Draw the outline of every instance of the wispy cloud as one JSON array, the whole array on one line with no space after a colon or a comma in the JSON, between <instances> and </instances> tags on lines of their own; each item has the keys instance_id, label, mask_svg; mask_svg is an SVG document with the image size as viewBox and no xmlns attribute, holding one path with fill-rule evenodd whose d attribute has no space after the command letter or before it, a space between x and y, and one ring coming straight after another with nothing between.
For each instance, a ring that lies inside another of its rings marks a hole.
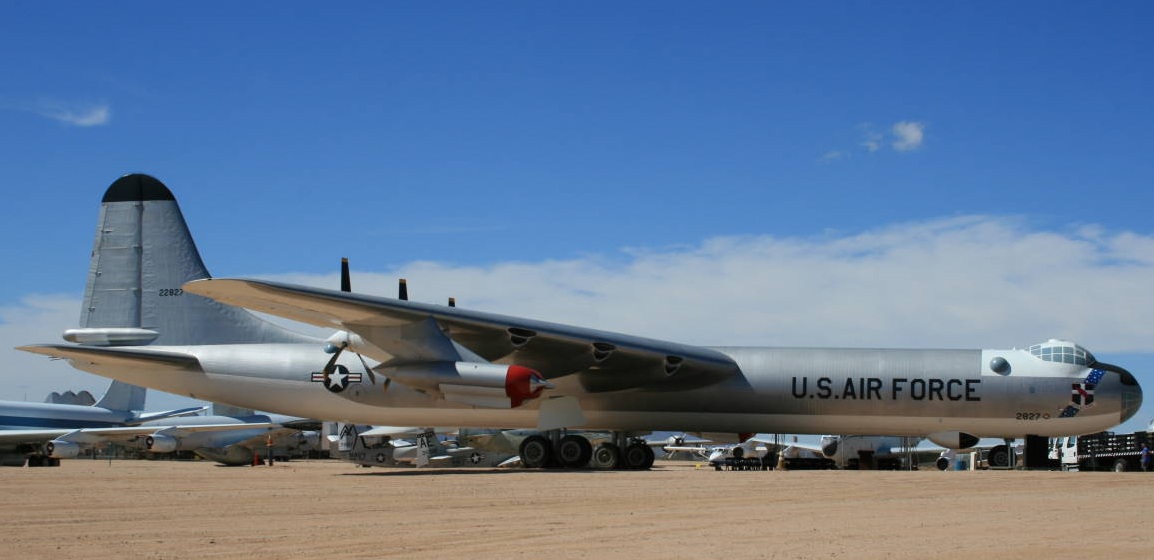
<instances>
[{"instance_id":1,"label":"wispy cloud","mask_svg":"<svg viewBox=\"0 0 1154 560\"><path fill-rule=\"evenodd\" d=\"M820 157L819 161L826 163L836 161L840 159L846 155L842 152L837 150L833 150L827 152Z\"/></svg>"},{"instance_id":2,"label":"wispy cloud","mask_svg":"<svg viewBox=\"0 0 1154 560\"><path fill-rule=\"evenodd\" d=\"M858 146L870 153L880 152L888 146L892 149L899 152L908 152L916 150L922 146L925 140L925 134L926 126L924 122L916 121L899 121L890 126L888 132L879 131L874 124L868 122L857 125L857 129L860 135ZM827 163L841 159L849 153L845 150L830 150L818 158L820 162ZM829 157L832 153L836 157Z\"/></svg>"},{"instance_id":3,"label":"wispy cloud","mask_svg":"<svg viewBox=\"0 0 1154 560\"><path fill-rule=\"evenodd\" d=\"M910 151L918 149L922 144L924 140L924 123L912 121L902 121L894 124L891 129L892 133L895 138L892 143L892 147L896 150L902 152Z\"/></svg>"},{"instance_id":4,"label":"wispy cloud","mask_svg":"<svg viewBox=\"0 0 1154 560\"><path fill-rule=\"evenodd\" d=\"M863 137L860 143L866 150L872 153L881 149L883 145L883 135L873 129L873 125L869 123L863 123L857 127L862 133Z\"/></svg>"},{"instance_id":5,"label":"wispy cloud","mask_svg":"<svg viewBox=\"0 0 1154 560\"><path fill-rule=\"evenodd\" d=\"M0 100L0 107L32 113L67 125L81 127L92 127L105 125L110 123L112 118L111 106L105 102L79 102L67 101L51 98L43 98L33 101L22 101Z\"/></svg>"}]
</instances>

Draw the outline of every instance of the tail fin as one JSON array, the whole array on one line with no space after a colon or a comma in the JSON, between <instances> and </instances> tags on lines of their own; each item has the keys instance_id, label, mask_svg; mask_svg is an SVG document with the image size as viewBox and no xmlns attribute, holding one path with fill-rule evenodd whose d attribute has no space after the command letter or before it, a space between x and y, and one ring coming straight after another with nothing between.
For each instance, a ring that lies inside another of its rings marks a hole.
<instances>
[{"instance_id":1,"label":"tail fin","mask_svg":"<svg viewBox=\"0 0 1154 560\"><path fill-rule=\"evenodd\" d=\"M270 323L242 309L224 305L200 296L185 293L181 287L185 282L211 277L205 267L172 192L158 180L145 174L131 174L116 180L104 194L92 255L79 328L65 338L75 342L102 340L104 344L147 344L176 345L287 342L299 342L313 339ZM132 335L112 336L113 331Z\"/></svg>"},{"instance_id":2,"label":"tail fin","mask_svg":"<svg viewBox=\"0 0 1154 560\"><path fill-rule=\"evenodd\" d=\"M139 411L144 409L146 389L141 387L114 380L105 394L94 406L117 411Z\"/></svg>"}]
</instances>

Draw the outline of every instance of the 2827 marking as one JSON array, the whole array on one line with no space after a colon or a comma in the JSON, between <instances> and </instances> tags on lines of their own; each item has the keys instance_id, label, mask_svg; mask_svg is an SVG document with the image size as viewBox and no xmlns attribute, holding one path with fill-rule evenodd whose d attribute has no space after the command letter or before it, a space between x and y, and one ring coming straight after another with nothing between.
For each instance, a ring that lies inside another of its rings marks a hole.
<instances>
[{"instance_id":1,"label":"2827 marking","mask_svg":"<svg viewBox=\"0 0 1154 560\"><path fill-rule=\"evenodd\" d=\"M159 297L174 297L183 295L183 288L176 288L172 289L159 289Z\"/></svg>"},{"instance_id":2,"label":"2827 marking","mask_svg":"<svg viewBox=\"0 0 1154 560\"><path fill-rule=\"evenodd\" d=\"M1017 412L1014 417L1018 420L1039 420L1043 419L1042 413L1036 412Z\"/></svg>"}]
</instances>

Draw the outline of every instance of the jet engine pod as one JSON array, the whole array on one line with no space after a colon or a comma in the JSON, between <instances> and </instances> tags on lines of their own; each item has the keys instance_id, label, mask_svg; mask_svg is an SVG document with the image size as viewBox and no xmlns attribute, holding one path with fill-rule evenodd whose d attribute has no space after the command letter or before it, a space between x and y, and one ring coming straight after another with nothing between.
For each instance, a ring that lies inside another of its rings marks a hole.
<instances>
[{"instance_id":1,"label":"jet engine pod","mask_svg":"<svg viewBox=\"0 0 1154 560\"><path fill-rule=\"evenodd\" d=\"M949 470L954 463L957 455L956 451L947 448L935 461L935 465L937 469L942 471Z\"/></svg>"},{"instance_id":2,"label":"jet engine pod","mask_svg":"<svg viewBox=\"0 0 1154 560\"><path fill-rule=\"evenodd\" d=\"M53 440L45 443L45 453L48 457L56 459L69 459L77 457L80 453L80 445L76 443L62 440Z\"/></svg>"},{"instance_id":3,"label":"jet engine pod","mask_svg":"<svg viewBox=\"0 0 1154 560\"><path fill-rule=\"evenodd\" d=\"M176 451L178 444L177 440L170 436L159 434L155 434L147 437L145 441L147 451L154 453L167 453Z\"/></svg>"},{"instance_id":4,"label":"jet engine pod","mask_svg":"<svg viewBox=\"0 0 1154 560\"><path fill-rule=\"evenodd\" d=\"M447 401L488 408L516 408L528 400L538 398L544 389L553 387L550 383L542 378L538 372L521 366L466 362L431 362L390 368L384 372L389 379L415 387L440 392Z\"/></svg>"},{"instance_id":5,"label":"jet engine pod","mask_svg":"<svg viewBox=\"0 0 1154 560\"><path fill-rule=\"evenodd\" d=\"M950 431L948 432L939 432L927 435L927 438L934 443L948 449L967 449L977 444L980 438L967 433L956 431Z\"/></svg>"}]
</instances>

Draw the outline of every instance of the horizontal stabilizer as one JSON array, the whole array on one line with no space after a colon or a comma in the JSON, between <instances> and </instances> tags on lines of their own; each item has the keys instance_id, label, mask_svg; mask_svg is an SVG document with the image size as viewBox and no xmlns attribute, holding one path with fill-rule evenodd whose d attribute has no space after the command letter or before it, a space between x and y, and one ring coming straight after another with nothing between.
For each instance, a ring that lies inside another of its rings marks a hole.
<instances>
[{"instance_id":1,"label":"horizontal stabilizer","mask_svg":"<svg viewBox=\"0 0 1154 560\"><path fill-rule=\"evenodd\" d=\"M123 368L146 368L152 370L184 371L193 370L202 370L199 361L194 355L177 352L135 348L95 347L52 344L48 345L33 345L16 347L20 350L81 363L103 366L113 366Z\"/></svg>"},{"instance_id":2,"label":"horizontal stabilizer","mask_svg":"<svg viewBox=\"0 0 1154 560\"><path fill-rule=\"evenodd\" d=\"M208 406L192 407L167 411L141 413L131 420L130 423L139 423L156 420L175 417L190 416L206 410L209 407Z\"/></svg>"}]
</instances>

